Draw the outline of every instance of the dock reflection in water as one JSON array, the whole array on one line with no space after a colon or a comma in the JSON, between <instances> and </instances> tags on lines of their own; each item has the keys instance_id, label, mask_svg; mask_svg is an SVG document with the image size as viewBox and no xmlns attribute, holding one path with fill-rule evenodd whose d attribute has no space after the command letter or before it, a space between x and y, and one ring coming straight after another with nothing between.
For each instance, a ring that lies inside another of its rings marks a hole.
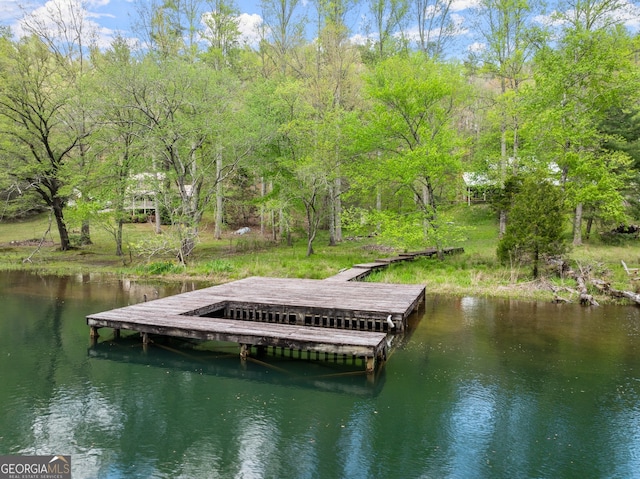
<instances>
[{"instance_id":1,"label":"dock reflection in water","mask_svg":"<svg viewBox=\"0 0 640 479\"><path fill-rule=\"evenodd\" d=\"M308 360L292 351L277 351L258 358L251 357L241 361L237 353L238 349L236 345L219 344L209 350L195 349L191 346L199 344L168 338L156 338L165 340L161 343L154 343L144 351L136 334L130 336L96 343L88 349L89 358L142 365L217 377L239 379L289 387L300 387L365 397L375 397L382 390L385 379L384 367L377 370L375 375L367 374L363 369L363 360L347 358Z\"/></svg>"}]
</instances>

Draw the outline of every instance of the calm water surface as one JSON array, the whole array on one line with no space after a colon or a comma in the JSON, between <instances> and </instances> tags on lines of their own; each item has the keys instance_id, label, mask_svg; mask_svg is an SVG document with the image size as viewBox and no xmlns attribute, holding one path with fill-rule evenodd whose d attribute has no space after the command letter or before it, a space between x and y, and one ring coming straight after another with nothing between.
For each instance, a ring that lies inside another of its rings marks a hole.
<instances>
[{"instance_id":1,"label":"calm water surface","mask_svg":"<svg viewBox=\"0 0 640 479\"><path fill-rule=\"evenodd\" d=\"M633 307L586 307L465 298L459 299L428 298L425 306L412 320L413 328L397 345L375 381L368 381L360 365L270 357L264 362L239 362L236 346L157 344L144 353L137 339L128 336L114 343L105 329L99 345L91 349L84 315L156 297L193 289L195 285L162 286L134 284L85 276L59 279L18 274L0 275L0 455L71 454L75 478L640 478L640 309Z\"/></svg>"}]
</instances>

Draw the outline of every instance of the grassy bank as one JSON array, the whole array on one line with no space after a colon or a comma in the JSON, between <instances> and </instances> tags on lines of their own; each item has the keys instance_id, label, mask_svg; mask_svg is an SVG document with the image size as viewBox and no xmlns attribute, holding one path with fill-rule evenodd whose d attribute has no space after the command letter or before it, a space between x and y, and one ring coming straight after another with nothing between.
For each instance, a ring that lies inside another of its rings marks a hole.
<instances>
[{"instance_id":1,"label":"grassy bank","mask_svg":"<svg viewBox=\"0 0 640 479\"><path fill-rule=\"evenodd\" d=\"M30 220L0 223L0 270L29 270L38 273L60 275L84 273L101 273L128 277L159 278L169 281L188 279L219 283L255 275L322 279L352 265L394 255L399 251L378 244L372 238L348 238L336 247L327 247L327 238L321 236L315 243L316 254L308 259L305 255L307 245L302 231L295 235L293 246L272 243L255 231L241 237L228 232L222 240L214 240L210 231L205 228L201 236L201 242L187 267L181 266L170 256L148 258L138 254L134 245L143 239L154 235L152 224L127 224L125 233L126 243L124 257L115 256L113 238L105 231L95 227L92 231L93 244L66 252L58 252L55 228L40 242L48 228L48 217L44 215ZM370 276L369 281L425 284L429 293L463 296L468 295L547 301L554 297L549 284L563 289L562 296L573 301L577 298L567 289L576 287L573 281L560 278L550 270L542 278L533 282L528 267L512 268L499 264L496 259L497 227L494 215L485 206L457 207L456 222L469 226L468 239L458 246L464 247L465 254L448 257L444 260L422 258L412 262L397 264ZM589 265L598 276L609 281L617 289L632 290L636 287L623 270L621 260L636 268L640 262L640 244L637 240L627 241L615 246L603 244L597 237L586 245L572 250L566 256L575 264ZM598 296L598 301L605 302L609 299Z\"/></svg>"}]
</instances>

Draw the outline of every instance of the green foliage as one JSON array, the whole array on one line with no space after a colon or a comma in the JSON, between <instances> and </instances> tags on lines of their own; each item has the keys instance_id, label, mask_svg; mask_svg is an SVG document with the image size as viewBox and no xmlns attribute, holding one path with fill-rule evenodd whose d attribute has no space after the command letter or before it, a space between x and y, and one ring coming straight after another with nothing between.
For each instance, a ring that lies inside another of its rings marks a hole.
<instances>
[{"instance_id":1,"label":"green foliage","mask_svg":"<svg viewBox=\"0 0 640 479\"><path fill-rule=\"evenodd\" d=\"M207 262L201 265L200 264L200 268L207 272L214 273L228 273L234 271L234 266L231 261L219 259L215 259Z\"/></svg>"},{"instance_id":2,"label":"green foliage","mask_svg":"<svg viewBox=\"0 0 640 479\"><path fill-rule=\"evenodd\" d=\"M514 198L506 233L498 244L497 253L499 259L504 263L519 264L524 262L532 264L532 275L537 278L539 261L542 255L556 255L564 252L563 235L563 196L561 190L546 180L534 177L529 177L524 181L520 190Z\"/></svg>"},{"instance_id":3,"label":"green foliage","mask_svg":"<svg viewBox=\"0 0 640 479\"><path fill-rule=\"evenodd\" d=\"M489 203L496 212L504 211L508 211L511 207L516 196L520 191L522 187L523 179L521 176L509 176L504 183L504 188L495 188L489 196Z\"/></svg>"},{"instance_id":4,"label":"green foliage","mask_svg":"<svg viewBox=\"0 0 640 479\"><path fill-rule=\"evenodd\" d=\"M561 180L566 191L568 204L575 209L574 224L574 244L581 244L581 211L584 207L594 207L599 217L606 221L623 219L623 197L621 193L627 183L631 159L623 152L605 148L610 137L602 133L602 125L615 109L636 98L638 93L637 68L630 63L630 41L626 33L608 23L591 22L587 27L582 21L590 17L592 2L581 3L575 17L568 18L557 46L546 46L538 51L534 66L535 85L528 89L528 131L538 144L538 156L542 161L556 163L562 173ZM616 2L602 5L600 13L604 18L613 13L608 8L616 8Z\"/></svg>"},{"instance_id":5,"label":"green foliage","mask_svg":"<svg viewBox=\"0 0 640 479\"><path fill-rule=\"evenodd\" d=\"M165 261L160 262L154 262L138 267L137 270L139 274L146 275L163 275L175 273L180 273L184 271L184 266L173 262Z\"/></svg>"},{"instance_id":6,"label":"green foliage","mask_svg":"<svg viewBox=\"0 0 640 479\"><path fill-rule=\"evenodd\" d=\"M206 232L204 215L215 214L215 238L222 236L223 224L241 223L266 234L230 240L232 253L261 251L267 242L305 230L309 255L328 229L331 244L338 244L340 223L358 237L374 234L380 245L402 249L457 245L469 235L459 225L480 222L483 239L471 247L495 250L490 209L466 222L452 217L450 205L461 202L462 171L479 171L493 183L492 206L502 212L510 209L520 188L518 177L544 171L542 178L562 182L566 204L600 225L624 221L626 205L638 203L638 92L637 44L611 15L621 3L577 2L575 18L564 17L552 44L530 26L540 4L529 0L480 1L476 27L486 46L479 69L467 69L443 56L441 38L429 37L428 21L437 21L446 36L450 18L422 10L419 52L411 51L407 23L411 1L365 1L378 38L359 50L350 40L344 18L356 2L316 2L319 18L314 42L305 41L304 1L262 1L265 23L258 50L242 46L237 7L229 0L205 2L141 2L142 49L134 47L129 40L119 36L107 50L94 48L85 62L77 45L68 45L73 54L55 52L57 42L42 31L16 41L5 31L0 32L0 183L5 216L34 205L15 196L12 187L41 195L39 203L55 212L63 228L91 224L111 234L121 256L123 243L133 243L132 251L150 261L188 257ZM129 223L132 195L137 189L160 203L164 234L132 239L127 234L150 225ZM214 263L211 270L220 275L242 274ZM295 274L311 274L312 261ZM136 180L145 174L154 179L151 185Z\"/></svg>"},{"instance_id":7,"label":"green foliage","mask_svg":"<svg viewBox=\"0 0 640 479\"><path fill-rule=\"evenodd\" d=\"M622 151L628 154L633 160L633 166L635 170L640 169L640 110L636 105L624 106L615 106L610 109L600 125L601 131L606 135L604 145L606 149L614 151Z\"/></svg>"},{"instance_id":8,"label":"green foliage","mask_svg":"<svg viewBox=\"0 0 640 479\"><path fill-rule=\"evenodd\" d=\"M461 70L454 65L428 59L423 53L388 58L376 65L374 70L367 78L367 93L373 102L373 108L367 119L366 131L361 138L363 146L374 152L371 162L377 173L365 172L362 184L378 185L385 182L395 186L396 194L407 195L415 211L387 210L371 214L381 216L375 221L381 225L380 234L394 243L410 245L432 243L441 246L450 229L440 216L440 206L455 197L460 182L461 160L465 146L454 126L458 106L462 101L466 88L461 75Z\"/></svg>"},{"instance_id":9,"label":"green foliage","mask_svg":"<svg viewBox=\"0 0 640 479\"><path fill-rule=\"evenodd\" d=\"M373 211L354 207L346 210L343 215L343 222L345 229L358 236L366 236L373 235L379 244L388 245L401 250L423 249L430 247L454 246L459 244L465 239L470 227L457 224L449 214L441 213L436 221L431 218L430 222L426 224L424 213L417 211L401 214L391 210Z\"/></svg>"}]
</instances>

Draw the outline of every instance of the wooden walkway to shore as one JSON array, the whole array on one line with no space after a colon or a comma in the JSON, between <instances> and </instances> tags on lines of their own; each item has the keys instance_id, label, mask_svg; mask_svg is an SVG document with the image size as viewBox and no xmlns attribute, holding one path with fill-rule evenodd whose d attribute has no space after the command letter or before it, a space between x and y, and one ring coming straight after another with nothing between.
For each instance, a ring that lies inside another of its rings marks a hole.
<instances>
[{"instance_id":1,"label":"wooden walkway to shore","mask_svg":"<svg viewBox=\"0 0 640 479\"><path fill-rule=\"evenodd\" d=\"M335 275L325 279L325 281L335 281L339 282L350 281L359 281L367 277L373 272L384 269L391 264L407 261L412 261L420 257L432 257L437 256L438 252L434 247L429 249L415 252L402 253L397 256L393 257L378 259L373 262L367 263L357 264L348 269L342 271ZM443 254L448 255L459 254L465 251L460 247L456 248L450 247L443 249Z\"/></svg>"},{"instance_id":2,"label":"wooden walkway to shore","mask_svg":"<svg viewBox=\"0 0 640 479\"><path fill-rule=\"evenodd\" d=\"M368 372L372 372L380 360L385 360L387 355L387 333L405 330L407 318L425 298L425 286L361 282L355 281L394 262L410 260L418 256L436 255L435 249L359 265L324 280L252 277L237 281L86 316L93 340L97 340L99 328L112 328L118 337L121 329L139 332L145 345L151 340L149 334L240 343L240 357L246 357L254 346L258 351L270 346L317 353L329 353L364 358Z\"/></svg>"}]
</instances>

